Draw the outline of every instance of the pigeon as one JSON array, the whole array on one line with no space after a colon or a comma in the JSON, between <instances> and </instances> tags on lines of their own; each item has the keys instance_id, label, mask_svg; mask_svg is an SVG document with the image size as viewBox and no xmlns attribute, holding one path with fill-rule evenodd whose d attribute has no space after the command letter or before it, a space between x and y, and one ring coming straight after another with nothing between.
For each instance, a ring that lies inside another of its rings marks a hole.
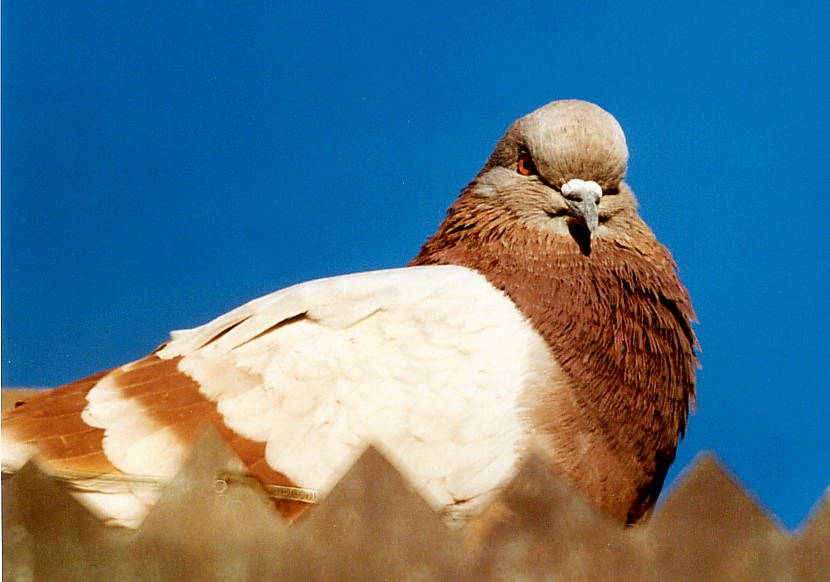
<instances>
[{"instance_id":1,"label":"pigeon","mask_svg":"<svg viewBox=\"0 0 830 582\"><path fill-rule=\"evenodd\" d=\"M379 447L432 507L465 520L482 513L516 474L521 463L537 450L603 513L625 524L644 519L654 506L694 405L698 345L693 328L695 313L672 256L638 215L636 198L625 181L629 150L617 119L596 105L580 100L553 101L511 124L485 165L451 206L438 229L406 267L315 280L272 292L194 329L172 332L170 340L144 358L27 399L2 418L3 472L15 472L31 458L76 486L77 497L106 522L136 528L160 495L158 485L173 480L203 425L212 424L244 463L247 474L284 495L274 503L288 517L300 513L295 501L303 495L326 495L369 442Z\"/></svg>"}]
</instances>

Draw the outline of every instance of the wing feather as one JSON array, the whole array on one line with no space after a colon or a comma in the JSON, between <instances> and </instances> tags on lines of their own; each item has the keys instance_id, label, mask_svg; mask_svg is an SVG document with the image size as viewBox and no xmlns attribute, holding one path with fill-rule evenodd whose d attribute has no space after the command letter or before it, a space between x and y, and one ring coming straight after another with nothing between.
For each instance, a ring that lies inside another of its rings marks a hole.
<instances>
[{"instance_id":1,"label":"wing feather","mask_svg":"<svg viewBox=\"0 0 830 582\"><path fill-rule=\"evenodd\" d=\"M540 382L539 369L550 369L528 360L548 352L541 339L509 300L477 274L461 267L443 266L380 271L318 280L288 288L244 306L206 326L178 334L159 353L160 357L179 357L178 367L199 383L201 393L216 403L225 423L235 432L265 443L268 464L304 487L325 489L367 441L379 442L398 459L415 483L424 485L434 500L455 498L456 492L465 499L480 495L508 477L526 443L529 428L518 403L527 385ZM481 470L490 477L478 487L461 487L435 478L449 473L462 474ZM493 455L503 460L493 464Z\"/></svg>"},{"instance_id":2,"label":"wing feather","mask_svg":"<svg viewBox=\"0 0 830 582\"><path fill-rule=\"evenodd\" d=\"M148 357L53 392L40 407L27 404L31 413L11 414L11 436L4 435L4 463L8 444L19 459L34 448L47 460L73 470L130 475L164 481L175 475L200 424L212 421L253 472L267 483L327 490L369 441L381 445L435 507L468 502L475 511L511 476L533 433L522 403L528 391L545 383L558 369L546 345L510 300L475 272L458 266L432 266L372 272L318 280L284 289L248 303L203 326L173 333L170 341ZM95 480L87 480L84 495L103 512L138 511L120 521L135 524L153 498L141 492L107 490L107 497L94 498Z\"/></svg>"}]
</instances>

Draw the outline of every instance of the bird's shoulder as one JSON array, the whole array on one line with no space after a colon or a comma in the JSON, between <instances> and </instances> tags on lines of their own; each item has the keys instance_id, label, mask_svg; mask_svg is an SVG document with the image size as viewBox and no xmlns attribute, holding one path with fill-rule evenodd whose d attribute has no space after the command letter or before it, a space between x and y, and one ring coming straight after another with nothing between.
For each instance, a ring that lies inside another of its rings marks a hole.
<instances>
[{"instance_id":1,"label":"bird's shoulder","mask_svg":"<svg viewBox=\"0 0 830 582\"><path fill-rule=\"evenodd\" d=\"M313 280L284 288L249 302L197 328L172 332L170 341L157 352L163 358L182 356L198 351L203 354L222 353L232 350L254 351L258 348L266 348L275 337L284 337L286 328L293 334L306 325L312 324L318 329L347 330L359 328L363 322L380 314L390 322L399 321L402 325L437 322L442 323L446 328L457 327L460 332L468 332L483 327L504 324L521 317L512 302L476 271L451 264L372 271Z\"/></svg>"}]
</instances>

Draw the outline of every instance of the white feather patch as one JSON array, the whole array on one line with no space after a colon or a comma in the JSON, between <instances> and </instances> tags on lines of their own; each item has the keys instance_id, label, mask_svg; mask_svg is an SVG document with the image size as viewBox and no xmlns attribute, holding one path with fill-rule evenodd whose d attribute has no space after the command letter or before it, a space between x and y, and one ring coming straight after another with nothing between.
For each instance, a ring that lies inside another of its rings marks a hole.
<instances>
[{"instance_id":1,"label":"white feather patch","mask_svg":"<svg viewBox=\"0 0 830 582\"><path fill-rule=\"evenodd\" d=\"M2 458L2 470L12 472L22 468L35 452L35 448L32 444L18 442L14 435L9 433L9 431L2 431L2 446L0 449L0 455Z\"/></svg>"},{"instance_id":2,"label":"white feather patch","mask_svg":"<svg viewBox=\"0 0 830 582\"><path fill-rule=\"evenodd\" d=\"M132 399L124 398L114 379L117 371L105 377L88 392L87 399L88 403L82 414L83 421L94 427L104 429L103 448L107 457L114 466L123 472L144 477L156 477L170 480L177 472L188 451L187 447L179 439L172 428L160 425L153 419L147 415L139 403Z\"/></svg>"},{"instance_id":3,"label":"white feather patch","mask_svg":"<svg viewBox=\"0 0 830 582\"><path fill-rule=\"evenodd\" d=\"M155 487L154 491L137 491L113 492L105 490L83 491L73 491L73 495L95 515L109 525L134 528L139 527L151 508L161 496L161 487Z\"/></svg>"},{"instance_id":4,"label":"white feather patch","mask_svg":"<svg viewBox=\"0 0 830 582\"><path fill-rule=\"evenodd\" d=\"M432 266L373 272L319 280L287 288L247 304L202 327L176 334L158 354L162 358L183 357L178 367L199 383L201 392L216 403L228 426L245 437L266 443L267 462L302 487L326 490L367 442L378 442L394 457L407 476L436 507L468 499L477 511L513 474L532 432L521 404L523 393L546 382L555 365L545 344L512 302L477 273L460 267ZM109 423L110 441L126 439L128 433L115 437L115 424ZM151 427L137 426L129 433L154 434ZM134 434L121 446L136 447Z\"/></svg>"}]
</instances>

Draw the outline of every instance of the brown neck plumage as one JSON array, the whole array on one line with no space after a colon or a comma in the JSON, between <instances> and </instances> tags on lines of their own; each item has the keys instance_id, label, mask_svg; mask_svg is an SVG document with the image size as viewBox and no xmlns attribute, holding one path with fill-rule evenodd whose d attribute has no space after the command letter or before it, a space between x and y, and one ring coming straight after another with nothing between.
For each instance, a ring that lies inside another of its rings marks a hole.
<instances>
[{"instance_id":1,"label":"brown neck plumage","mask_svg":"<svg viewBox=\"0 0 830 582\"><path fill-rule=\"evenodd\" d=\"M425 243L410 265L455 264L477 270L512 299L547 342L555 358L570 379L573 418L561 418L562 410L549 412L557 419L540 419L537 424L571 428L592 435L621 474L620 481L635 481L631 492L614 491L614 484L586 484L606 490L595 495L610 513L634 522L654 503L685 427L690 403L694 397L695 337L690 325L694 315L689 296L677 277L673 259L641 220L634 216L633 227L623 239L594 238L589 253L574 238L525 226L493 202L466 192L455 202L437 233ZM575 458L568 469L571 473L602 472L598 467L580 467L588 461Z\"/></svg>"}]
</instances>

